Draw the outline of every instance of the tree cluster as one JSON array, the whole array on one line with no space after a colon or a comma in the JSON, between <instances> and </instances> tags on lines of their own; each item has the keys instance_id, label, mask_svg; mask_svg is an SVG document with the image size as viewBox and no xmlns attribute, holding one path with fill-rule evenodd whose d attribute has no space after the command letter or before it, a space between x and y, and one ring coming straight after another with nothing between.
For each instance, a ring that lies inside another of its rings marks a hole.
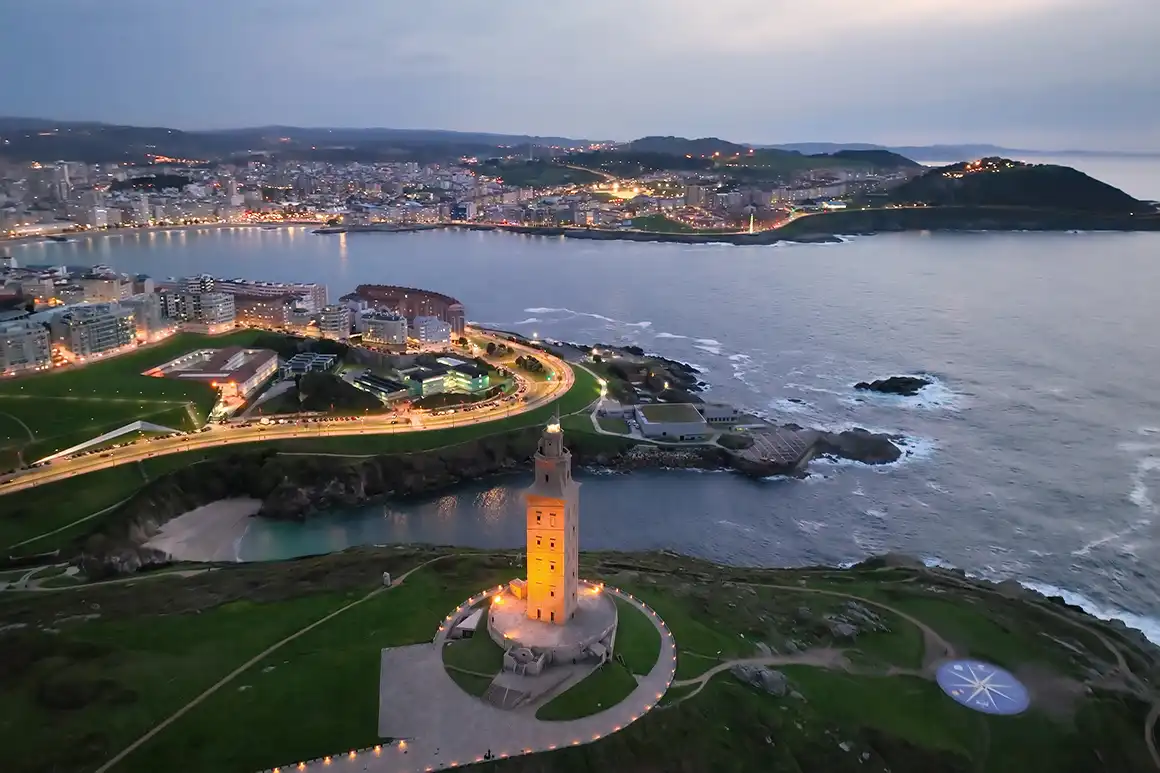
<instances>
[{"instance_id":1,"label":"tree cluster","mask_svg":"<svg viewBox=\"0 0 1160 773\"><path fill-rule=\"evenodd\" d=\"M519 357L515 360L515 364L521 368L531 373L539 373L544 371L544 366L539 360L529 355Z\"/></svg>"}]
</instances>

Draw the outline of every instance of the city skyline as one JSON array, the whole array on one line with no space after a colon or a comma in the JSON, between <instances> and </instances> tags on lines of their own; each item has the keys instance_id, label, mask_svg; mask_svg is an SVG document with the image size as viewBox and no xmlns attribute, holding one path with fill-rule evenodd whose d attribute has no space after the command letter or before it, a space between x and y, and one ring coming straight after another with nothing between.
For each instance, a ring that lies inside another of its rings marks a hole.
<instances>
[{"instance_id":1,"label":"city skyline","mask_svg":"<svg viewBox=\"0 0 1160 773\"><path fill-rule=\"evenodd\" d=\"M1110 0L1098 7L1075 0L948 0L937 7L915 0L892 0L871 6L846 0L833 0L823 8L729 0L712 5L644 0L626 8L601 0L564 11L518 0L490 6L456 6L452 15L414 6L389 8L361 0L342 0L328 5L326 14L302 0L236 6L217 0L160 7L133 0L109 6L76 0L47 0L6 7L0 31L0 67L23 76L0 83L0 103L10 115L195 129L272 125L433 129L622 140L648 135L718 136L749 143L817 141L878 143L887 145L981 143L1037 149L1160 151L1160 110L1149 75L1159 62L1148 35L1160 25L1160 6L1147 0Z\"/></svg>"}]
</instances>

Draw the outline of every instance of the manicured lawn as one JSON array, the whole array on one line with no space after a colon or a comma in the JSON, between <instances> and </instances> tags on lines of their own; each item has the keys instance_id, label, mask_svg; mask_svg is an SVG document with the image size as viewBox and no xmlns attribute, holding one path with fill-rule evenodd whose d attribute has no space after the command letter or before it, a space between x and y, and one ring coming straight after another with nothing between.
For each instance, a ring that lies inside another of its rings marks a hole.
<instances>
[{"instance_id":1,"label":"manicured lawn","mask_svg":"<svg viewBox=\"0 0 1160 773\"><path fill-rule=\"evenodd\" d=\"M540 708L536 713L536 719L550 721L571 720L597 713L616 705L629 696L637 686L636 680L626 669L613 661L606 663L581 681Z\"/></svg>"},{"instance_id":2,"label":"manicured lawn","mask_svg":"<svg viewBox=\"0 0 1160 773\"><path fill-rule=\"evenodd\" d=\"M656 590L620 585L622 590L630 591L656 611L669 627L677 644L678 652L676 679L683 679L697 676L717 664L717 653L721 652L722 659L753 656L754 646L740 635L720 626L710 625L699 618L681 597L662 593ZM705 657L685 656L686 651Z\"/></svg>"},{"instance_id":3,"label":"manicured lawn","mask_svg":"<svg viewBox=\"0 0 1160 773\"><path fill-rule=\"evenodd\" d=\"M360 455L382 455L430 450L529 427L542 426L554 415L557 405L564 416L583 410L599 397L599 388L594 376L581 369L575 369L575 384L564 396L550 404L525 413L495 421L438 430L377 435L361 435L246 443L189 452L163 455L86 474L10 494L0 494L0 549L58 528L124 500L137 491L147 480L212 456L271 448L298 453L320 453ZM72 539L77 532L67 530L22 548L22 552L50 550ZM92 522L77 527L90 528Z\"/></svg>"},{"instance_id":4,"label":"manicured lawn","mask_svg":"<svg viewBox=\"0 0 1160 773\"><path fill-rule=\"evenodd\" d=\"M194 429L205 420L216 399L214 389L206 383L142 376L143 372L191 350L251 344L266 333L247 330L220 336L181 334L155 345L76 368L68 368L0 383L0 414L7 414L8 419L0 422L0 450L5 456L0 462L14 460L17 452L23 452L25 464L136 420L143 420L182 430Z\"/></svg>"},{"instance_id":5,"label":"manicured lawn","mask_svg":"<svg viewBox=\"0 0 1160 773\"><path fill-rule=\"evenodd\" d=\"M690 226L661 214L652 214L633 218L632 223L634 229L662 233L688 233L711 234L736 233L739 229L734 228L700 229Z\"/></svg>"},{"instance_id":6,"label":"manicured lawn","mask_svg":"<svg viewBox=\"0 0 1160 773\"><path fill-rule=\"evenodd\" d=\"M452 558L431 565L411 575L403 585L377 595L287 645L237 678L235 683L218 692L125 760L119 771L145 773L168 769L179 759L183 770L210 772L260 770L381 742L377 730L381 649L429 641L445 615L469 596L512 575L506 560L490 568L482 560ZM258 620L252 608L244 617Z\"/></svg>"},{"instance_id":7,"label":"manicured lawn","mask_svg":"<svg viewBox=\"0 0 1160 773\"><path fill-rule=\"evenodd\" d=\"M477 676L474 680L466 680L472 689L464 688L474 695L482 695L490 683L490 679L502 669L504 651L493 641L488 633L486 611L478 628L472 637L451 642L444 646L442 654L444 663L450 676L464 687L458 676ZM486 679L478 676L481 674L491 675ZM464 671L475 672L474 674L463 674Z\"/></svg>"},{"instance_id":8,"label":"manicured lawn","mask_svg":"<svg viewBox=\"0 0 1160 773\"><path fill-rule=\"evenodd\" d=\"M0 497L0 547L6 548L14 544L59 528L122 501L144 484L145 480L137 464L128 464L97 471L28 489ZM51 549L69 539L69 531L64 531L41 544L32 542L20 552L32 553Z\"/></svg>"},{"instance_id":9,"label":"manicured lawn","mask_svg":"<svg viewBox=\"0 0 1160 773\"><path fill-rule=\"evenodd\" d=\"M618 618L615 646L616 653L634 674L643 675L649 673L658 660L661 642L660 635L650 618L646 617L639 609L629 602L616 598Z\"/></svg>"},{"instance_id":10,"label":"manicured lawn","mask_svg":"<svg viewBox=\"0 0 1160 773\"><path fill-rule=\"evenodd\" d=\"M16 667L0 686L0 748L20 751L6 756L4 770L16 773L91 771L222 676L273 642L345 603L343 598L319 595L271 605L225 606L196 615L159 616L147 619L103 623L98 620L51 635L35 633L20 637L6 636L0 642L4 664ZM119 770L134 770L132 756ZM170 769L169 764L151 770ZM236 685L228 691L238 694Z\"/></svg>"},{"instance_id":11,"label":"manicured lawn","mask_svg":"<svg viewBox=\"0 0 1160 773\"><path fill-rule=\"evenodd\" d=\"M608 432L613 432L626 435L630 433L630 429L627 423L624 419L609 417L600 417L596 420L601 428Z\"/></svg>"}]
</instances>

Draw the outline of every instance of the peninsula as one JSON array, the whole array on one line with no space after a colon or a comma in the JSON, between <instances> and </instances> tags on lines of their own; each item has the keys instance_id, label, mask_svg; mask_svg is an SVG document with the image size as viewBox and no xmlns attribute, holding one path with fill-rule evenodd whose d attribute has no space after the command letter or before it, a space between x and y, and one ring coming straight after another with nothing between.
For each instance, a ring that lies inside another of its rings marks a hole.
<instances>
[{"instance_id":1,"label":"peninsula","mask_svg":"<svg viewBox=\"0 0 1160 773\"><path fill-rule=\"evenodd\" d=\"M1007 583L992 585L895 555L872 559L848 570L727 568L672 554L578 553L584 594L602 593L619 618L611 659L562 668L583 673L530 700L501 685L514 684L504 652L490 634L489 596L525 574L522 553L400 547L355 550L282 563L177 566L126 582L0 592L0 663L5 664L0 696L11 709L0 731L12 773L112 771L421 771L494 761L480 770L711 770L727 759L730 770L874 771L1020 771L1032 768L1114 773L1157 770L1154 734L1160 699L1150 681L1159 653L1137 633ZM956 668L987 669L998 691L979 690L966 702L951 676ZM474 732L498 721L511 733Z\"/></svg>"}]
</instances>

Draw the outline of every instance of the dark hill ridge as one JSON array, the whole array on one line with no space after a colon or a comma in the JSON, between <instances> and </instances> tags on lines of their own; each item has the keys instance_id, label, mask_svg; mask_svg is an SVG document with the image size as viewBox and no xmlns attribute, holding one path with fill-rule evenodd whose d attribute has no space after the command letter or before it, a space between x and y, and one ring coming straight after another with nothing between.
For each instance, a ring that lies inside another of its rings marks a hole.
<instances>
[{"instance_id":1,"label":"dark hill ridge","mask_svg":"<svg viewBox=\"0 0 1160 773\"><path fill-rule=\"evenodd\" d=\"M682 156L686 155L701 156L712 156L715 152L724 155L737 155L749 151L747 146L719 139L715 137L691 139L672 136L650 136L637 139L627 144L627 149L634 152L657 153Z\"/></svg>"},{"instance_id":2,"label":"dark hill ridge","mask_svg":"<svg viewBox=\"0 0 1160 773\"><path fill-rule=\"evenodd\" d=\"M925 204L930 206L983 207L1018 207L1065 211L1125 214L1143 214L1151 211L1151 207L1116 188L1069 167L1046 164L1029 164L998 157L990 157L975 161L958 163L934 169L901 185L891 193L891 201L896 204Z\"/></svg>"},{"instance_id":3,"label":"dark hill ridge","mask_svg":"<svg viewBox=\"0 0 1160 773\"><path fill-rule=\"evenodd\" d=\"M918 168L923 165L898 153L883 149L846 149L827 154L813 154L808 157L813 158L845 159L857 164L881 168Z\"/></svg>"}]
</instances>

